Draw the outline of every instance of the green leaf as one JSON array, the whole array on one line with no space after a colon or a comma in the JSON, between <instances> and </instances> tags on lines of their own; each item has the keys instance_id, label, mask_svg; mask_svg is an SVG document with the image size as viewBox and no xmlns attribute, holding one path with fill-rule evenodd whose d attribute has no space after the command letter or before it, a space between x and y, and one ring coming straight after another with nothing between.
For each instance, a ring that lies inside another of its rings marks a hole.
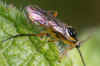
<instances>
[{"instance_id":1,"label":"green leaf","mask_svg":"<svg viewBox=\"0 0 100 66\"><path fill-rule=\"evenodd\" d=\"M65 56L65 59L62 59L62 62L59 62L59 55L60 55L57 47L55 43L51 42L48 42L48 37L38 37L36 36L30 37L26 36L28 37L19 37L9 40L8 40L4 42L0 42L0 66L72 66L72 62L69 58L68 60ZM31 24L27 18L25 14L27 14L23 11L19 11L21 10L16 9L16 7L9 5L3 4L1 1L0 6L0 41L7 39L7 38L17 34L21 34L21 33L25 34L34 33L36 34L42 32L40 31L44 31L43 30L35 25Z\"/></svg>"}]
</instances>

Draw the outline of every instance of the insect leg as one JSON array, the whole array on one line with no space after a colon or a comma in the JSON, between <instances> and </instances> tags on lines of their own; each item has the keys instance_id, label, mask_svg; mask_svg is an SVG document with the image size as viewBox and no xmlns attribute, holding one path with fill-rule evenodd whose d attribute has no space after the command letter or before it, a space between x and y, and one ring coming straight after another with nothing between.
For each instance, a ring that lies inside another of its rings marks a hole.
<instances>
[{"instance_id":1,"label":"insect leg","mask_svg":"<svg viewBox=\"0 0 100 66\"><path fill-rule=\"evenodd\" d=\"M48 42L56 42L58 40L48 40Z\"/></svg>"},{"instance_id":2,"label":"insect leg","mask_svg":"<svg viewBox=\"0 0 100 66\"><path fill-rule=\"evenodd\" d=\"M60 62L63 58L67 53L67 51L71 50L73 47L71 46L70 47L66 47L64 50L64 51L60 57Z\"/></svg>"},{"instance_id":3,"label":"insect leg","mask_svg":"<svg viewBox=\"0 0 100 66\"><path fill-rule=\"evenodd\" d=\"M50 15L54 17L57 17L58 16L58 12L53 10L49 10L47 13L49 14L47 15Z\"/></svg>"},{"instance_id":4,"label":"insect leg","mask_svg":"<svg viewBox=\"0 0 100 66\"><path fill-rule=\"evenodd\" d=\"M46 33L41 33L37 34L18 34L10 37L2 41L3 42L4 42L11 39L19 37L28 36L38 36L39 37L44 36L49 34Z\"/></svg>"}]
</instances>

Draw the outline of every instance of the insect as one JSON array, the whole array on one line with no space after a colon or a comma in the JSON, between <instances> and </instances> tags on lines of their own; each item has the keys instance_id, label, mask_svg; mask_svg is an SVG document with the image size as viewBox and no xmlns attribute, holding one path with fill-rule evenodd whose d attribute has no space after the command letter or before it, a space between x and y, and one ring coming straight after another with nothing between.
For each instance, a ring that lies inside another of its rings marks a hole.
<instances>
[{"instance_id":1,"label":"insect","mask_svg":"<svg viewBox=\"0 0 100 66\"><path fill-rule=\"evenodd\" d=\"M57 12L56 12L53 14L49 13L49 12L42 9L38 7L34 6L33 7L31 6L27 6L26 9L28 18L32 21L33 24L39 25L45 27L45 28L47 31L47 33L33 34L20 34L13 36L12 36L5 40L4 41L14 38L22 36L41 36L48 35L48 34L56 40L50 40L53 41L60 41L61 40L64 44L68 44L71 46L69 48L65 48L64 53L61 55L65 55L67 51L67 50L75 48L77 48L77 49L80 54L81 59L84 66L86 66L85 61L84 63L83 57L81 53L79 47L80 49L80 43L81 43L77 38L77 33L72 27L72 26L67 25L69 24L65 24L61 21L57 19L56 20Z\"/></svg>"}]
</instances>

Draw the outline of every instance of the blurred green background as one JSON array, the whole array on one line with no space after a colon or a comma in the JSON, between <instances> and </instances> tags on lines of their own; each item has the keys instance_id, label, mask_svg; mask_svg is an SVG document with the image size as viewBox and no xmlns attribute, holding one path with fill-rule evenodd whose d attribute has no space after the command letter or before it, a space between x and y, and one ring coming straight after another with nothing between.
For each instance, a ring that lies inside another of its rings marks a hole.
<instances>
[{"instance_id":1,"label":"blurred green background","mask_svg":"<svg viewBox=\"0 0 100 66\"><path fill-rule=\"evenodd\" d=\"M24 7L31 4L33 5L37 5L44 9L49 10L54 10L58 11L58 16L56 17L64 22L69 24L73 26L79 33L80 41L83 38L84 39L89 35L91 34L91 38L86 42L85 42L83 46L82 44L81 50L82 48L82 52L86 62L87 66L100 66L100 50L99 52L100 48L100 26L99 28L100 24L100 3L99 5L100 1L98 0L1 0L16 7L20 9L21 10L23 10ZM73 59L72 57L73 61L74 61L76 57L73 55L72 54ZM95 32L93 35L91 31L94 31ZM72 52L74 52L73 50ZM77 66L76 64L75 66Z\"/></svg>"}]
</instances>

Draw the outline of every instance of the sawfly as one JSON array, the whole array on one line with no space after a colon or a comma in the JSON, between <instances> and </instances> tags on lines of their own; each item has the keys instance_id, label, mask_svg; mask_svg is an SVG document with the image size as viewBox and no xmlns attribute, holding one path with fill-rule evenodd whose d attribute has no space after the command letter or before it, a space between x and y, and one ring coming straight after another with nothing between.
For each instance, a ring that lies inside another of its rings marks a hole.
<instances>
[{"instance_id":1,"label":"sawfly","mask_svg":"<svg viewBox=\"0 0 100 66\"><path fill-rule=\"evenodd\" d=\"M31 19L32 24L40 25L41 27L45 27L47 33L32 34L19 34L12 36L5 40L3 40L3 42L13 38L24 36L40 36L38 37L46 35L48 36L49 35L55 39L53 40L49 40L52 41L61 41L65 44L71 45L67 48L66 47L61 57L63 57L66 53L67 51L72 49L75 48L77 49L80 55L83 65L86 66L85 62L84 61L83 57L80 50L81 40L80 42L77 38L77 32L72 28L73 27L67 24L65 24L61 21L56 18L56 17L58 13L57 12L47 11L44 10L36 6L28 6L25 8L27 13L26 13L29 19L30 21Z\"/></svg>"}]
</instances>

